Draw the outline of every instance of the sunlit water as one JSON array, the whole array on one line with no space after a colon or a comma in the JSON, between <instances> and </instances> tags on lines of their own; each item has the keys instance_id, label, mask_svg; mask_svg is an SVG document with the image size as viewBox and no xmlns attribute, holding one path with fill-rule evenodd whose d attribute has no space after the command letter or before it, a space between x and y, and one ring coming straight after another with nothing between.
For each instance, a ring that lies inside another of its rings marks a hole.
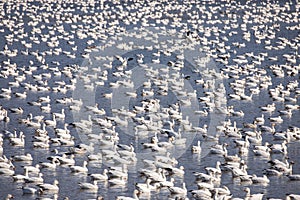
<instances>
[{"instance_id":1,"label":"sunlit water","mask_svg":"<svg viewBox=\"0 0 300 200\"><path fill-rule=\"evenodd\" d=\"M32 147L32 138L35 129L18 123L19 118L26 118L29 113L36 115L42 114L38 107L28 105L27 102L36 101L38 97L50 95L52 112L60 112L63 107L66 111L66 121L58 123L57 127L63 127L64 122L69 123L73 122L73 114L68 108L61 104L56 104L54 100L72 96L72 90L65 94L49 92L29 92L26 100L13 97L9 100L0 98L0 104L7 109L13 107L22 107L24 111L23 115L9 114L10 119L9 123L0 122L0 130L22 130L26 136L25 148L11 146L8 140L4 140L3 149L6 156L20 155L29 152L33 157L33 163L14 162L16 175L23 173L22 166L29 165L47 161L47 157L53 155L52 150L57 148L61 151L67 151L69 147L63 147L51 145L49 149L36 149ZM112 199L119 195L131 196L134 189L134 184L144 182L144 178L139 175L139 171L142 165L129 166L129 179L125 187L112 187L105 183L99 183L98 193L91 193L80 190L77 183L89 181L87 175L71 174L69 167L58 166L56 170L43 169L44 182L52 183L54 179L58 179L60 184L59 198L68 197L72 199L82 199L95 198L100 195L107 199ZM289 181L287 177L270 177L270 184L265 186L257 185L244 185L233 180L230 172L223 172L221 185L226 185L234 197L245 197L242 189L246 186L250 187L253 193L263 192L266 197L284 198L287 193L299 193L299 183ZM191 153L190 146L185 146L184 154L178 158L179 166L183 165L185 169L185 177L175 177L175 185L180 186L184 180L188 190L197 189L193 172L205 172L204 168L208 166L215 166L217 160L222 160L222 157L215 155L209 155L203 158L199 155ZM238 127L242 128L244 122L251 123L254 118L261 115L260 107L272 102L267 90L263 90L259 95L254 95L251 102L228 100L228 105L233 105L235 110L243 110L245 114L244 118L236 117L230 117L231 121L236 121ZM263 45L242 40L242 31L237 27L238 34L233 37L228 37L227 45L237 42L246 42L246 48L239 48L231 46L231 50L236 50L238 54L253 51L255 55L259 52L268 52L269 56L278 56L278 64L285 64L282 54L292 52L288 47L280 51L276 51L263 49ZM37 195L22 195L22 189L23 183L15 183L10 176L0 176L0 196L4 197L9 193L13 194L16 199L36 199ZM62 54L58 56L47 56L47 65L55 66L52 61L57 61L61 64L57 67L75 64L80 66L83 60L80 55L87 45L87 39L74 38L78 48L75 59L71 59ZM251 149L248 155L243 157L247 164L249 174L263 175L263 170L269 167L266 160L254 156ZM288 157L295 162L293 173L300 173L299 155L300 151L299 143L293 141L288 144ZM142 148L141 142L149 142L149 138L136 140L132 135L122 134L122 130L117 129L120 133L120 143L125 144L133 143L137 153L146 151ZM290 126L299 126L300 112L295 110L292 118L284 118L284 123L276 126L276 131L284 131ZM96 89L96 102L109 113L110 102L102 97L102 93L110 90L104 87ZM183 68L182 74L191 76L190 83L197 91L198 97L203 95L203 89L196 85L193 80L202 78L192 72L187 68ZM299 33L295 31L287 31L285 22L278 22L281 26L275 37L293 38ZM29 61L35 58L31 55L19 55L10 59L17 64L18 68L29 65ZM272 88L280 83L285 84L293 80L299 80L299 74L293 77L277 78L268 70L273 82ZM100 173L108 166L100 162L91 162L88 167L90 173ZM227 154L232 155L238 152L231 139L221 135L220 140L229 144ZM167 198L169 192L165 189L151 195L151 199L158 199ZM48 80L48 84L51 88L57 80L69 81L68 77L63 75L59 77L54 77ZM13 81L12 77L0 78L0 88L8 88L8 82ZM283 141L273 141L272 134L263 134L263 142L280 143ZM238 24L242 23L241 18L245 10L229 10L237 14ZM47 45L33 45L32 51L43 51L47 49ZM70 47L63 39L58 46L63 50L70 51ZM76 145L81 142L78 131L74 128L70 130L76 138ZM144 51L145 63L151 62L150 56L154 51ZM12 43L11 49L25 50L24 46L19 43ZM163 100L167 104L174 103L174 95L170 94ZM86 159L86 155L76 155L76 164L80 164ZM234 79L224 80L227 94L232 93L229 83ZM201 119L199 125L208 124L212 119L208 116ZM30 20L23 16L25 32L31 28L27 24ZM200 135L195 135L193 142L194 146L200 140L205 143ZM1 39L10 32L6 27L2 27L4 31L0 33ZM225 11L230 8L224 7L214 14L220 18L227 18L220 16L220 11ZM261 66L263 68L274 63L266 59ZM276 103L277 111L284 108L284 103ZM13 88L13 92L21 92L25 91L23 87ZM102 11L96 9L93 14L89 6L86 11L91 15ZM70 24L62 24L66 31L70 31ZM27 75L26 82L34 82L33 78ZM4 48L5 40L0 40L0 49ZM136 52L129 52L126 56L133 58ZM0 55L0 61L7 61L8 57ZM50 136L54 136L53 129L47 128ZM129 30L134 26L120 23ZM168 59L162 57L161 62L167 65ZM47 72L47 70L38 69L36 74ZM82 15L86 14L77 9L75 13ZM217 68L222 69L224 65L216 63ZM46 119L51 119L51 114L44 114ZM283 155L280 154L272 157L282 159ZM138 102L131 100L131 107ZM6 18L15 14L6 13ZM205 28L213 25L204 23ZM216 24L222 30L223 24ZM228 64L234 64L231 57ZM203 104L199 103L199 108L204 108ZM230 30L226 30L224 35L227 35ZM217 6L207 4L206 7ZM172 55L170 59L174 59L176 55ZM267 119L265 125L270 125ZM213 35L208 39L215 39ZM277 116L276 112L270 116ZM134 59L131 63L137 63ZM296 104L300 104L298 98ZM271 27L271 23L266 23Z\"/></svg>"}]
</instances>

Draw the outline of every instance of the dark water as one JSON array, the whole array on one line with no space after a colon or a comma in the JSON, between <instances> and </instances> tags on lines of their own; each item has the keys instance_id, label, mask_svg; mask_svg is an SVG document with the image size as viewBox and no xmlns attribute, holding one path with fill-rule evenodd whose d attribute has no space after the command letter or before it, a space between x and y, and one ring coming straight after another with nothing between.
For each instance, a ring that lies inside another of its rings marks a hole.
<instances>
[{"instance_id":1,"label":"dark water","mask_svg":"<svg viewBox=\"0 0 300 200\"><path fill-rule=\"evenodd\" d=\"M17 72L21 75L25 73L21 71L21 67L36 66L35 75L50 72L52 75L51 79L44 78L41 80L47 80L50 88L58 85L54 82L63 80L67 83L79 76L74 66L82 66L87 61L80 56L88 46L104 44L97 40L93 45L86 44L93 37L80 38L76 36L69 39L75 42L77 50L73 51L64 34L57 31L51 37L58 37L59 43L57 47L51 48L43 42L39 44L33 43L30 52L41 53L59 48L63 51L69 51L75 54L76 58L72 59L61 53L57 55L45 55L45 63L50 68L58 67L61 71L64 67L69 66L73 69L71 78L63 74L58 78L48 69L43 69L42 64L32 55L23 55L19 52L27 50L20 41L31 42L29 37L37 36L40 41L40 34L32 32L31 19L27 14L29 8L35 9L34 16L43 18L43 13L57 13L60 6L64 8L64 13L59 14L69 19L68 14L75 16L97 16L103 12L98 3L94 4L74 3L63 3L55 2L49 5L50 11L42 10L43 2L26 2L27 7L18 3L2 3L1 14L2 19L0 39L13 33L15 39L20 34L13 31L23 30L30 36L10 43L4 39L0 40L0 50L7 44L9 49L19 49L16 57L10 57L0 54L1 72L5 71L5 60L17 64ZM268 75L272 77L272 88L281 83L286 86L288 82L299 79L299 75L289 76L285 73L285 78L275 77L268 66L273 64L280 65L286 64L283 54L299 54L299 47L295 50L287 46L280 50L268 50L264 48L265 39L261 39L261 43L256 43L253 34L250 42L244 41L241 26L245 12L253 12L253 16L266 16L259 11L265 6L265 2L241 2L241 6L235 3L198 1L189 3L192 7L189 11L199 11L193 5L202 5L203 9L212 13L212 21L219 19L230 20L229 24L220 23L216 21L216 25L209 22L207 14L200 11L194 16L199 16L199 27L208 28L218 27L220 31L219 36L213 34L206 36L198 29L193 28L187 11L182 11L182 23L193 31L197 31L200 37L206 37L210 41L217 40L217 42L206 45L213 51L222 36L226 36L228 41L224 40L225 45L230 47L231 56L228 60L228 65L237 64L231 59L248 52L252 52L256 55L267 52L269 56L278 56L278 62L271 61L266 58L257 68L266 69ZM0 122L1 131L7 130L13 132L13 130L23 131L26 135L24 147L15 147L9 144L8 138L3 141L4 154L9 158L14 155L20 155L30 152L33 157L33 163L14 162L16 175L23 173L22 166L35 164L47 161L47 157L53 154L52 150L57 149L61 152L68 151L70 147L56 146L51 143L49 149L41 149L33 148L32 142L35 129L18 123L19 119L26 118L29 113L36 115L44 115L46 119L51 119L51 113L43 113L37 106L29 106L27 102L37 101L39 97L51 96L51 112L60 112L63 107L66 112L66 121L59 121L57 127L62 128L64 123L70 123L82 115L85 120L88 114L81 110L78 114L70 109L65 105L55 103L55 99L74 96L73 91L68 91L64 94L59 92L50 91L46 92L27 91L26 99L15 98L13 94L11 99L0 99L0 103L5 109L20 107L24 108L24 113L20 116L9 111L10 123ZM90 193L79 189L77 182L89 182L89 177L85 175L72 174L68 167L58 166L56 170L42 170L45 183L52 183L54 179L58 179L60 184L59 199L66 197L73 199L84 199L95 198L100 195L107 199L113 199L119 195L131 196L136 184L144 182L144 178L139 176L139 171L143 166L139 160L136 165L129 166L128 183L123 187L112 187L105 183L98 183L99 189L97 193ZM104 21L107 21L107 25L100 26L98 21L85 21L81 19L71 23L64 21L60 23L54 16L50 16L48 22L42 21L38 23L38 27L45 25L45 28L41 30L42 34L48 34L52 27L63 26L65 31L71 36L81 31L87 32L96 27L102 27L106 36L111 37L115 28L113 22L118 21L120 27L130 30L136 27L142 27L141 22L126 24L122 18L127 19L122 14L127 8L125 3L118 5L112 2L106 2L110 17L116 15L116 20L111 19L104 15ZM290 181L286 176L278 177L269 177L271 183L265 186L259 185L247 185L236 183L228 172L223 172L221 186L226 185L234 197L244 197L243 187L250 187L253 193L264 193L266 197L284 198L285 194L294 193L299 194L299 183ZM189 145L183 147L182 155L177 157L178 166L184 165L185 169L185 177L175 177L175 186L181 186L184 181L188 190L197 189L193 172L205 172L205 167L214 167L218 160L224 161L221 156L210 154L206 156L192 154ZM260 107L273 102L266 89L261 91L259 95L253 95L253 100L249 102L227 99L227 106L233 105L236 111L243 110L245 117L237 117L227 116L226 120L236 121L238 128L242 128L244 123L252 123L255 117L261 116ZM286 22L280 14L285 13L289 14L299 12L298 2L291 1L289 8L280 12L278 20L262 21L256 22L250 13L250 20L254 21L246 26L250 32L254 26L265 25L260 28L262 32L278 23L280 27L275 29L276 35L271 41L271 45L277 46L280 36L291 40L300 35L298 30L290 30L286 27L297 25L297 22ZM22 189L23 183L17 183L9 176L0 175L0 196L4 198L9 193L13 194L16 199L36 199L38 195L22 195ZM111 101L103 98L102 94L110 92L109 83L118 80L111 74L117 70L113 68L110 72L104 86L100 86L96 89L94 102L99 103L99 108L104 108L111 117ZM250 148L249 154L243 157L248 166L248 174L263 175L263 170L269 168L267 160L256 157ZM121 144L128 144L133 143L137 153L141 154L146 152L142 147L142 142L149 142L149 137L137 139L129 134L125 134L120 127L117 127ZM299 141L290 141L288 145L288 157L295 162L292 173L300 173L299 155L300 151ZM276 132L284 131L291 126L299 126L300 115L299 110L295 110L291 118L283 117L284 123L276 125ZM184 67L181 72L186 76L190 76L189 82L193 88L197 90L197 97L204 97L204 89L194 83L194 79L201 79L201 75L193 73L189 67ZM122 56L127 57L135 57L136 53L145 54L144 63L150 63L153 51L133 50ZM89 173L100 173L108 167L108 163L96 163L92 162L88 165ZM233 139L221 135L220 141L228 143L228 155L238 154L238 149L234 146ZM266 125L271 125L267 117L279 115L278 111L283 109L286 103L276 102L276 112L269 114L265 113ZM14 76L0 77L0 88L9 88L9 82L14 81ZM149 199L166 199L169 193L166 189L157 193L153 193ZM177 101L175 95L171 93L161 100L163 105L168 105ZM82 143L81 132L72 127L71 130L77 144ZM199 117L199 127L214 121L209 114L207 117ZM235 80L231 78L224 80L227 96L233 92L229 85ZM263 142L280 143L283 141L274 141L271 134L263 134ZM173 54L169 57L161 57L161 63L166 65L169 60L175 61L177 56ZM80 165L85 160L87 155L76 155L76 164ZM25 75L26 79L23 83L37 84L31 75ZM198 139L205 143L201 135L194 135L191 144L196 145ZM26 91L21 82L21 86L12 88L13 93ZM132 99L130 103L131 108L135 105L140 106L139 100ZM4 19L16 21L9 29ZM215 66L220 70L224 69L225 65L216 61ZM86 26L83 31L78 28L72 28L71 24ZM55 136L53 128L47 128L50 138ZM153 19L149 19L149 24L163 26ZM237 42L245 43L245 47L237 47L232 44ZM272 155L272 158L283 159L283 154ZM134 58L128 65L133 68L137 62ZM295 104L299 105L299 97L292 91L290 96L295 96L298 100ZM186 2L169 2L172 4L186 5ZM239 24L237 28L225 29L233 24ZM139 12L141 8L130 10L132 14ZM199 110L204 109L205 105L199 102ZM164 15L161 17L172 21L172 17ZM180 9L174 8L173 13L180 13ZM238 33L230 37L230 31L235 31ZM275 12L275 7L270 7L270 13ZM168 4L165 2L160 4L163 8ZM25 25L15 26L19 21ZM299 56L294 66L299 65ZM154 9L153 14L162 12ZM113 61L113 67L117 66L117 62ZM287 4L280 2L282 8ZM250 95L250 91L246 91L246 95ZM218 8L216 12L210 9ZM141 87L136 90L141 93ZM242 74L240 78L248 76ZM294 17L299 20L298 14ZM41 196L54 196L50 194ZM185 65L190 65L186 60ZM22 14L18 16L17 11ZM188 197L192 198L189 192Z\"/></svg>"}]
</instances>

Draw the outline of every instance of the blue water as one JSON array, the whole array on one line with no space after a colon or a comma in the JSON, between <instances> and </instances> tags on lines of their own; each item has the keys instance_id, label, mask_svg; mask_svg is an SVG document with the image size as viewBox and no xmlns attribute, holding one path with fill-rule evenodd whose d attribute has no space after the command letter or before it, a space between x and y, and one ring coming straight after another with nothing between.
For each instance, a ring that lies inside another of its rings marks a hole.
<instances>
[{"instance_id":1,"label":"blue water","mask_svg":"<svg viewBox=\"0 0 300 200\"><path fill-rule=\"evenodd\" d=\"M30 36L24 39L26 43L31 42L29 37L35 36L41 39L39 33L33 34L28 9L36 9L35 16L43 18L43 13L55 13L60 6L72 9L63 11L62 15L68 18L68 14L79 16L96 16L103 12L98 3L84 6L83 3L64 3L54 2L49 5L50 11L40 9L44 6L42 2L27 2L27 10L19 3L3 3L1 18L16 21L10 28L6 27L6 22L2 20L0 36L0 50L7 44L9 49L18 49L18 55L10 58L1 54L0 58L1 64L0 68L3 73L5 66L4 61L16 62L19 75L23 74L21 67L27 68L33 60L33 66L39 67L33 74L49 73L50 69L42 69L40 61L39 63L33 55L24 56L19 52L27 50L19 40L9 43L3 37L21 29ZM76 115L65 105L55 103L55 99L74 96L73 92L69 90L66 94L51 92L39 92L27 91L27 99L15 98L13 94L11 99L0 99L0 104L6 109L14 107L21 107L25 110L22 116L9 112L10 122L6 123L0 122L0 131L7 130L13 132L14 129L25 132L25 147L14 147L10 145L8 139L4 139L3 145L4 153L8 158L14 155L21 155L28 152L33 155L33 163L14 162L16 175L23 173L22 165L34 165L41 162L45 162L55 148L62 152L68 151L69 147L57 146L51 144L49 149L37 149L32 146L32 139L35 129L19 123L17 120L26 118L29 113L36 115L44 115L46 119L51 119L51 114L43 113L35 106L29 106L27 102L32 102L43 96L51 96L51 112L60 112L63 107L66 112L66 118L64 122L59 121L57 127L62 128L64 123L72 123ZM58 179L60 184L59 199L66 197L73 199L84 199L95 198L100 195L107 199L113 199L119 195L131 196L136 184L144 182L144 178L140 176L138 170L144 166L139 164L130 166L128 182L125 187L112 187L105 183L98 183L99 189L97 193L90 193L79 189L77 183L89 181L89 177L85 175L72 174L68 167L59 166L54 171L42 169L45 183L52 183L54 179ZM231 47L230 51L236 51L236 55L232 52L227 65L235 64L232 58L247 52L253 52L255 56L260 52L267 52L269 56L278 56L278 62L271 62L266 58L258 68L267 69L267 74L272 77L272 89L281 82L284 86L290 81L299 80L299 74L282 78L275 77L267 66L286 64L286 60L281 56L286 53L299 53L299 48L295 50L287 46L280 51L264 49L264 39L260 44L256 44L252 34L250 42L243 40L243 32L240 27L233 29L224 29L225 23L210 24L206 15L199 11L197 15L203 22L200 26L211 28L215 26L221 30L220 35L228 38L224 45ZM266 198L272 197L283 198L289 193L299 193L299 183L289 181L287 177L270 177L270 184L266 186L256 185L243 185L233 181L230 173L223 172L221 186L226 184L234 197L244 197L243 187L250 187L253 193L263 192ZM86 44L92 37L81 39L76 36L70 39L74 41L78 49L75 52L64 38L69 37L56 31L53 37L59 37L59 48L63 51L70 51L76 55L76 59L71 59L64 54L45 56L46 63L50 68L57 67L61 69L67 66L81 66L86 61L81 55L88 46L94 46L102 45L103 41L96 41L91 45ZM184 146L182 155L178 159L178 166L184 165L186 174L183 178L175 177L177 187L184 181L188 190L197 189L193 172L205 172L204 168L208 166L214 167L218 159L223 161L220 156L210 155L203 157L191 153L190 146ZM265 7L264 2L256 1L250 1L244 6L233 7L234 3L198 1L189 5L193 6L190 11L198 11L193 5L202 5L204 9L211 12L211 8L219 8L211 15L217 19L231 19L229 13L236 15L236 20L232 20L226 27L234 23L241 25L245 10L253 13L258 6ZM242 128L244 122L251 123L255 117L261 116L260 106L264 106L272 102L267 90L262 90L259 95L254 95L251 102L228 100L227 105L233 105L236 111L243 110L245 114L243 118L230 116L226 118L237 122L237 127ZM52 15L48 22L40 21L37 26L46 26L41 32L46 35L52 27L63 26L65 32L75 35L78 30L71 27L72 24L87 26L86 32L98 26L99 21L90 21L86 22L80 20L70 23L65 22L59 23ZM4 197L9 193L13 194L16 199L36 199L38 195L22 195L22 188L23 184L14 182L11 177L0 175L0 197ZM281 25L276 31L276 38L271 41L271 45L276 45L280 36L289 39L294 39L299 34L297 30L287 30L287 26L297 25L297 22L275 21L277 22L268 21L259 23L254 22L246 27L251 32L251 26L263 24L268 27L277 24ZM109 73L108 79L103 87L97 87L95 94L95 102L99 104L99 108L104 108L111 117L111 101L103 98L102 94L110 92L109 83L118 80L112 76L118 63L114 61L113 68ZM113 2L105 2L108 7L104 8L111 12L110 16L116 15L119 26L128 30L142 26L140 21L128 25L121 19L123 10L127 10L127 6L124 2L119 5ZM243 157L248 165L248 173L263 176L263 170L270 167L265 160L254 156L250 149L248 156ZM120 138L120 143L125 144L133 143L137 153L144 153L145 151L142 147L142 142L149 142L149 138L141 138L137 139L131 135L124 133L121 128L117 127ZM296 140L288 143L288 157L295 162L293 173L300 173L299 154L299 144ZM181 72L186 76L190 76L189 82L193 88L197 90L197 97L204 96L204 90L193 82L194 80L202 78L200 74L194 74L188 66L189 62L185 61L185 67ZM291 118L284 118L284 123L276 126L277 132L284 131L290 126L299 126L300 112L296 110ZM123 57L135 57L136 53L145 54L144 63L151 63L152 53L157 51L145 50L141 51L136 49L126 53ZM186 12L174 7L173 13L177 14L182 12L182 23L193 31L197 31L192 25ZM88 163L89 173L100 173L107 167L107 163ZM221 135L220 141L228 143L228 155L237 154L238 149L234 145L231 139ZM30 52L41 53L52 49L42 42L38 44L33 43ZM70 78L64 75L55 78L52 71L52 78L48 80L48 87L57 86L54 81L61 81L70 82ZM107 23L105 35L109 37L114 34L109 28L114 29L113 20L104 15L104 19ZM171 93L161 99L162 104L166 106L177 101L175 95ZM149 199L166 199L169 193L166 189L157 193L153 193ZM6 78L0 78L0 88L9 88L8 83L15 80L13 75ZM82 143L81 133L74 128L70 128L77 144ZM210 123L213 119L209 116L199 118L199 127ZM272 134L263 134L263 142L278 143L283 141L273 141ZM173 54L169 57L161 56L161 63L166 65L169 60L175 61L177 56ZM224 80L227 95L233 92L228 84L235 80L232 78ZM291 1L290 10L281 11L288 14L295 13L297 2ZM85 160L87 155L76 155L76 164L80 165ZM278 116L278 110L284 109L284 103L276 103L277 110L269 116ZM218 39L215 35L205 36L198 28L199 37L207 37L209 41ZM198 139L205 143L201 135L195 135L191 144L196 145ZM26 80L22 82L36 84L34 79L30 75L26 75ZM13 93L26 91L21 82L21 87L12 88ZM134 68L138 62L134 59L128 62L128 68ZM140 106L140 99L130 101L130 109L135 105ZM245 43L245 47L238 48L232 45L234 42ZM164 26L151 18L148 23L158 26ZM128 11L131 15L142 12L139 8ZM222 70L225 66L221 63L215 62L217 69ZM54 137L54 132L52 128L47 128L50 137ZM154 13L162 13L157 4ZM237 35L229 36L230 31L237 31ZM272 157L283 159L283 155L279 154ZM212 50L217 44L207 44ZM199 103L199 109L203 109L206 105ZM172 21L172 17L163 15L162 18L166 18ZM72 79L78 75L74 69ZM25 25L15 26L19 21ZM141 93L142 87L138 87L137 92ZM298 96L295 104L300 105ZM167 3L159 3L164 8ZM271 125L266 117L266 125ZM188 4L180 1L176 4ZM53 194L41 196L53 197ZM270 13L275 10L271 6ZM165 28L172 28L168 24ZM295 65L299 65L298 58ZM174 1L169 2L175 6ZM251 94L246 90L246 95ZM296 96L293 91L291 96ZM86 117L86 112L81 116ZM242 6L247 2L241 2ZM20 35L16 33L14 38ZM16 10L23 15L17 14ZM282 8L284 3L280 2ZM192 198L189 192L188 197Z\"/></svg>"}]
</instances>

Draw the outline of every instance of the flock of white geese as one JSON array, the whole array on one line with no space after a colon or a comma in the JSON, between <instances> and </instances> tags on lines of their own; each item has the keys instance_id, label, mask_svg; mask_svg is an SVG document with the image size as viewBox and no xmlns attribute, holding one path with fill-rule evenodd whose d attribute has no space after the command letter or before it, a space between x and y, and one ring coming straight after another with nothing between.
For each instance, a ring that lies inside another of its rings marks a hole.
<instances>
[{"instance_id":1,"label":"flock of white geese","mask_svg":"<svg viewBox=\"0 0 300 200\"><path fill-rule=\"evenodd\" d=\"M116 199L245 199L249 200L268 199L300 199L299 191L288 186L300 187L299 155L290 152L290 147L296 145L300 139L299 116L299 39L299 13L300 5L298 1L246 1L242 3L230 1L126 1L61 1L57 0L19 1L8 0L0 3L0 33L1 37L0 66L0 130L0 196L9 199ZM133 88L135 83L131 79L132 67L140 67L146 71L145 79L140 88L125 93L137 103L130 108L110 109L108 104L114 96L112 91L117 88ZM182 50L183 43L192 49L195 43L200 44L202 56L195 57L193 69L188 75L186 56ZM199 109L192 110L201 124L190 123L193 119L183 116L182 109L192 105L192 99L198 99ZM163 32L175 35L182 43L175 41L158 42L161 35L154 33L146 35L149 26ZM132 54L108 56L96 53L100 51L113 45ZM103 91L92 106L87 104L88 94L99 92L99 88ZM146 45L135 46L131 41L122 41L122 36L141 39ZM121 131L128 126L130 120L135 123L131 139ZM166 105L162 97L170 97L170 93L175 93L177 99ZM215 115L226 116L219 124L209 123ZM194 88L193 92L184 89L184 81L189 81ZM177 157L173 150L184 149L183 157ZM77 98L73 94L80 88L84 98ZM189 134L195 138L190 146L185 136ZM154 69L150 64L162 64L168 67ZM102 67L95 65L99 61L103 61ZM279 196L269 195L276 191ZM284 185L273 185L277 181Z\"/></svg>"}]
</instances>

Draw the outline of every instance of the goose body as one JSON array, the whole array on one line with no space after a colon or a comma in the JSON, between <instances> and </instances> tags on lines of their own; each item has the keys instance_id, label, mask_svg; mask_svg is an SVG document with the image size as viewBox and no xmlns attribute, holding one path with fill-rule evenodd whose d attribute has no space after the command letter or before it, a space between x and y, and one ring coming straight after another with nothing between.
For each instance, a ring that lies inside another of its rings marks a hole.
<instances>
[{"instance_id":1,"label":"goose body","mask_svg":"<svg viewBox=\"0 0 300 200\"><path fill-rule=\"evenodd\" d=\"M42 184L39 185L40 189L43 191L49 191L53 192L58 193L59 189L58 185L58 181L56 180L54 180L53 184L46 183Z\"/></svg>"},{"instance_id":2,"label":"goose body","mask_svg":"<svg viewBox=\"0 0 300 200\"><path fill-rule=\"evenodd\" d=\"M71 166L70 168L71 172L76 173L87 173L88 172L87 163L85 160L83 163L83 166Z\"/></svg>"},{"instance_id":3,"label":"goose body","mask_svg":"<svg viewBox=\"0 0 300 200\"><path fill-rule=\"evenodd\" d=\"M168 187L169 190L171 194L185 195L187 194L187 190L184 182L181 189L181 187L172 186L174 187Z\"/></svg>"},{"instance_id":4,"label":"goose body","mask_svg":"<svg viewBox=\"0 0 300 200\"><path fill-rule=\"evenodd\" d=\"M97 191L98 189L97 181L95 180L94 179L93 183L88 183L84 182L80 183L79 184L80 189L88 190Z\"/></svg>"},{"instance_id":5,"label":"goose body","mask_svg":"<svg viewBox=\"0 0 300 200\"><path fill-rule=\"evenodd\" d=\"M198 141L197 146L192 146L192 152L195 153L200 153L201 151L200 141Z\"/></svg>"}]
</instances>

